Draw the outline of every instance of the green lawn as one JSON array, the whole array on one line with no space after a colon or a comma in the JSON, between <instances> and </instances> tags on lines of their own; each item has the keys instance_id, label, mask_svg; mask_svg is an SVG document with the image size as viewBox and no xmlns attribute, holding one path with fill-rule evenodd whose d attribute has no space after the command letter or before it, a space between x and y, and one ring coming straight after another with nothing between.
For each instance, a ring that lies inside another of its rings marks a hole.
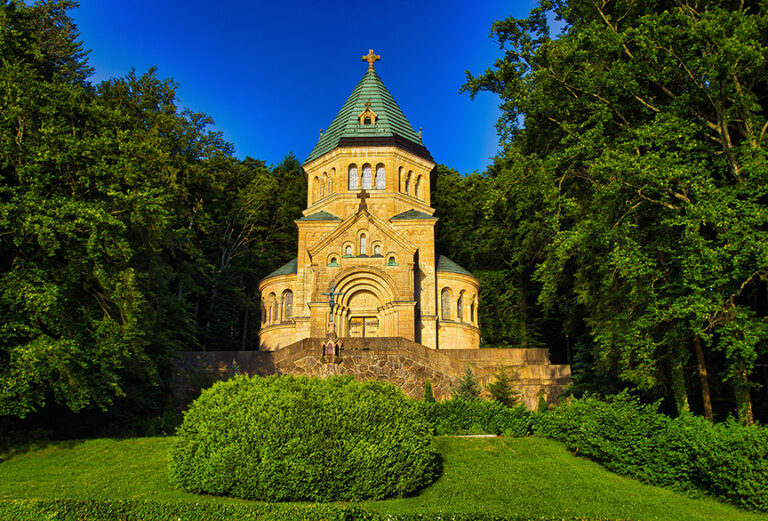
<instances>
[{"instance_id":1,"label":"green lawn","mask_svg":"<svg viewBox=\"0 0 768 521\"><path fill-rule=\"evenodd\" d=\"M364 503L367 508L385 513L483 512L513 514L535 518L559 516L601 517L615 519L640 520L765 520L767 516L745 512L710 499L692 499L665 489L644 485L608 472L596 464L573 456L559 443L543 439L451 438L437 438L437 443L444 460L444 474L437 482L416 497ZM37 498L143 499L162 501L226 502L247 503L243 501L199 496L174 490L166 481L166 452L172 440L168 438L142 438L121 440L102 439L54 443L39 449L12 456L0 463L0 499Z\"/></svg>"}]
</instances>

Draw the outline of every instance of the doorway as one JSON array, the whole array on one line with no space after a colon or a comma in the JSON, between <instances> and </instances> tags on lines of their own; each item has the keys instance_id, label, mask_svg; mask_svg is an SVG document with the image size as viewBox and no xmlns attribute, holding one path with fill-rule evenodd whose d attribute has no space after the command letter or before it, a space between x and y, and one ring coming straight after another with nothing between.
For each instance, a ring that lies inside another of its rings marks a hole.
<instances>
[{"instance_id":1,"label":"doorway","mask_svg":"<svg viewBox=\"0 0 768 521\"><path fill-rule=\"evenodd\" d=\"M368 338L379 337L379 319L375 316L355 316L350 318L349 325L349 337Z\"/></svg>"}]
</instances>

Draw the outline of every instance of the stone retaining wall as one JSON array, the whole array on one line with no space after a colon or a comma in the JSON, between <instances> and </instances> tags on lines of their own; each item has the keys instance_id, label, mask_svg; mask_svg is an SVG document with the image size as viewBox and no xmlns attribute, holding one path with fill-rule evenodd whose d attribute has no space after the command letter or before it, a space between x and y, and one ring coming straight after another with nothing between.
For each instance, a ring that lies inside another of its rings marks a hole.
<instances>
[{"instance_id":1,"label":"stone retaining wall","mask_svg":"<svg viewBox=\"0 0 768 521\"><path fill-rule=\"evenodd\" d=\"M551 403L555 403L562 392L571 381L570 365L550 365L546 349L493 349L435 350L400 337L386 338L344 338L339 358L330 362L322 357L321 338L308 338L275 351L242 351L186 352L177 360L177 370L173 384L178 394L187 394L192 386L190 376L193 372L208 371L221 376L231 373L234 361L239 371L252 375L287 374L325 377L336 374L354 376L357 380L382 379L400 387L408 396L422 398L425 381L430 379L436 399L445 399L469 365L484 388L492 379L493 373L500 367L505 367L527 408L535 409L540 393Z\"/></svg>"}]
</instances>

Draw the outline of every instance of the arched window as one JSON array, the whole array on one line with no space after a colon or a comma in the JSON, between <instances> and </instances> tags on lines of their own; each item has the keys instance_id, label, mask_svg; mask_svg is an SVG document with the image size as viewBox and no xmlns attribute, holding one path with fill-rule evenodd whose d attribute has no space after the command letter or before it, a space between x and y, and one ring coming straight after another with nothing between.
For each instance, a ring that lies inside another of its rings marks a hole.
<instances>
[{"instance_id":1,"label":"arched window","mask_svg":"<svg viewBox=\"0 0 768 521\"><path fill-rule=\"evenodd\" d=\"M351 257L353 254L352 246L351 245L347 245L345 249L345 251L344 255L348 257Z\"/></svg>"},{"instance_id":2,"label":"arched window","mask_svg":"<svg viewBox=\"0 0 768 521\"><path fill-rule=\"evenodd\" d=\"M364 164L362 172L362 188L369 191L372 187L372 170L370 164Z\"/></svg>"},{"instance_id":3,"label":"arched window","mask_svg":"<svg viewBox=\"0 0 768 521\"><path fill-rule=\"evenodd\" d=\"M366 255L366 236L367 235L363 234L360 237L360 255Z\"/></svg>"},{"instance_id":4,"label":"arched window","mask_svg":"<svg viewBox=\"0 0 768 521\"><path fill-rule=\"evenodd\" d=\"M351 191L357 191L359 184L358 175L358 171L356 166L357 165L353 164L349 166L348 181L348 189Z\"/></svg>"},{"instance_id":5,"label":"arched window","mask_svg":"<svg viewBox=\"0 0 768 521\"><path fill-rule=\"evenodd\" d=\"M410 186L411 176L412 172L408 172L408 173L405 179L405 185L404 192L407 194L411 193L410 192Z\"/></svg>"},{"instance_id":6,"label":"arched window","mask_svg":"<svg viewBox=\"0 0 768 521\"><path fill-rule=\"evenodd\" d=\"M327 183L327 194L329 195L333 192L334 188L333 186L335 174L335 169L331 169L331 172L328 178Z\"/></svg>"},{"instance_id":7,"label":"arched window","mask_svg":"<svg viewBox=\"0 0 768 521\"><path fill-rule=\"evenodd\" d=\"M313 180L312 188L312 192L313 196L317 197L319 193L320 189L319 183L319 179L316 175Z\"/></svg>"},{"instance_id":8,"label":"arched window","mask_svg":"<svg viewBox=\"0 0 768 521\"><path fill-rule=\"evenodd\" d=\"M326 196L330 194L329 181L327 174L328 173L323 173L323 177L322 182L320 189L320 196L322 197L324 192Z\"/></svg>"},{"instance_id":9,"label":"arched window","mask_svg":"<svg viewBox=\"0 0 768 521\"><path fill-rule=\"evenodd\" d=\"M404 191L404 181L405 183L403 167L402 166L398 168L398 189L401 193L402 192Z\"/></svg>"},{"instance_id":10,"label":"arched window","mask_svg":"<svg viewBox=\"0 0 768 521\"><path fill-rule=\"evenodd\" d=\"M278 322L278 308L276 296L273 292L270 296L270 323L274 323Z\"/></svg>"},{"instance_id":11,"label":"arched window","mask_svg":"<svg viewBox=\"0 0 768 521\"><path fill-rule=\"evenodd\" d=\"M419 175L416 181L414 189L414 194L416 198L420 197L420 187L422 179L423 178Z\"/></svg>"},{"instance_id":12,"label":"arched window","mask_svg":"<svg viewBox=\"0 0 768 521\"><path fill-rule=\"evenodd\" d=\"M473 295L473 297L470 309L470 320L473 324L477 325L476 308L477 308L476 303L476 299Z\"/></svg>"},{"instance_id":13,"label":"arched window","mask_svg":"<svg viewBox=\"0 0 768 521\"><path fill-rule=\"evenodd\" d=\"M376 245L374 248L374 255L377 256L381 256L381 245Z\"/></svg>"},{"instance_id":14,"label":"arched window","mask_svg":"<svg viewBox=\"0 0 768 521\"><path fill-rule=\"evenodd\" d=\"M267 313L266 304L263 298L261 300L261 321L262 325L266 323L267 319Z\"/></svg>"},{"instance_id":15,"label":"arched window","mask_svg":"<svg viewBox=\"0 0 768 521\"><path fill-rule=\"evenodd\" d=\"M464 296L464 291L462 291L458 299L457 304L457 319L459 322L463 322L463 318Z\"/></svg>"},{"instance_id":16,"label":"arched window","mask_svg":"<svg viewBox=\"0 0 768 521\"><path fill-rule=\"evenodd\" d=\"M384 190L386 186L385 179L385 169L383 164L378 164L376 168L375 188L378 190Z\"/></svg>"},{"instance_id":17,"label":"arched window","mask_svg":"<svg viewBox=\"0 0 768 521\"><path fill-rule=\"evenodd\" d=\"M451 294L449 288L443 288L441 295L441 318L444 320L451 320L450 309Z\"/></svg>"},{"instance_id":18,"label":"arched window","mask_svg":"<svg viewBox=\"0 0 768 521\"><path fill-rule=\"evenodd\" d=\"M282 295L282 299L283 315L282 320L287 321L291 320L293 315L293 293L289 290L285 290Z\"/></svg>"}]
</instances>

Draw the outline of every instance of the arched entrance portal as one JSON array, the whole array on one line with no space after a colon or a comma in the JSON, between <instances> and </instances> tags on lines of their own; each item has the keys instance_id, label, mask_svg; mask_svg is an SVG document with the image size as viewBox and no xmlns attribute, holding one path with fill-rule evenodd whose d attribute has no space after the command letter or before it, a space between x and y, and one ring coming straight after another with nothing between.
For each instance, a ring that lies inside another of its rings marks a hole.
<instances>
[{"instance_id":1,"label":"arched entrance portal","mask_svg":"<svg viewBox=\"0 0 768 521\"><path fill-rule=\"evenodd\" d=\"M381 303L376 295L372 292L366 289L361 289L353 294L348 303L349 313L348 336L353 337L379 337L379 332Z\"/></svg>"},{"instance_id":2,"label":"arched entrance portal","mask_svg":"<svg viewBox=\"0 0 768 521\"><path fill-rule=\"evenodd\" d=\"M394 283L389 275L375 268L365 267L360 267L339 274L334 282L337 291L342 292L334 309L334 321L339 335L345 337L374 337L397 336L396 328L398 317L396 308L393 304L397 299Z\"/></svg>"}]
</instances>

